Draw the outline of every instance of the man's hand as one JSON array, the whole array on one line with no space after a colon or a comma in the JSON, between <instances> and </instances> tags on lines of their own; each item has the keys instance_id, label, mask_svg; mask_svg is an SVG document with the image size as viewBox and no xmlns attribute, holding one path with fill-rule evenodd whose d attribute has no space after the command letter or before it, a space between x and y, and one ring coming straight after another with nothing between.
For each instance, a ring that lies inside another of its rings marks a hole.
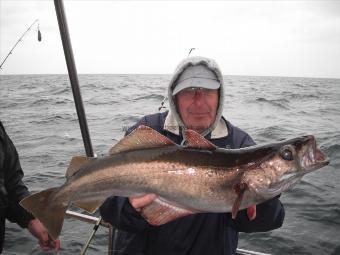
<instances>
[{"instance_id":1,"label":"man's hand","mask_svg":"<svg viewBox=\"0 0 340 255\"><path fill-rule=\"evenodd\" d=\"M252 206L247 208L247 214L250 221L254 220L256 217L256 205L254 205Z\"/></svg>"},{"instance_id":2,"label":"man's hand","mask_svg":"<svg viewBox=\"0 0 340 255\"><path fill-rule=\"evenodd\" d=\"M38 219L34 219L29 222L28 226L28 230L29 230L31 234L39 240L39 244L42 250L46 251L54 249L57 253L60 249L60 243L59 239L55 240L50 237L47 230L43 225Z\"/></svg>"},{"instance_id":3,"label":"man's hand","mask_svg":"<svg viewBox=\"0 0 340 255\"><path fill-rule=\"evenodd\" d=\"M141 212L142 208L152 203L157 197L157 195L153 194L149 194L145 195L137 197L131 197L130 196L129 201L132 206L136 211Z\"/></svg>"}]
</instances>

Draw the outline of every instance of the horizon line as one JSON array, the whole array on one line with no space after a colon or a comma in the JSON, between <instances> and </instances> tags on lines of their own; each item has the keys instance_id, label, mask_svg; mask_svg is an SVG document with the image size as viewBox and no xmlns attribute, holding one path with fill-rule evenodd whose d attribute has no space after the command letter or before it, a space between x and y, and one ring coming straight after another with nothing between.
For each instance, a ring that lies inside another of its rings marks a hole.
<instances>
[{"instance_id":1,"label":"horizon line","mask_svg":"<svg viewBox=\"0 0 340 255\"><path fill-rule=\"evenodd\" d=\"M286 75L288 76L282 75L255 75L235 74L223 74L223 76L235 76L256 77L264 77L293 78L301 78L322 79L340 79L340 75L339 77L333 77L327 76L329 77L305 76L292 76ZM163 73L78 73L78 75L171 75L174 73L167 73L169 74ZM17 73L13 73L1 74L0 72L0 76L3 76L8 75L6 76L25 75L68 75L67 71L66 73L20 73L22 74Z\"/></svg>"}]
</instances>

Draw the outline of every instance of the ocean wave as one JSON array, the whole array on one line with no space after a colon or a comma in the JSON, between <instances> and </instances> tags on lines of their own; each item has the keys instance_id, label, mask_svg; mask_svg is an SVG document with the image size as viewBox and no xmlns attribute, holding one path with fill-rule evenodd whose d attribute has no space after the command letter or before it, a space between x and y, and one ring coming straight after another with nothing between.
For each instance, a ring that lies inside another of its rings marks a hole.
<instances>
[{"instance_id":1,"label":"ocean wave","mask_svg":"<svg viewBox=\"0 0 340 255\"><path fill-rule=\"evenodd\" d=\"M41 99L37 99L30 103L29 106L31 107L41 105L45 105L50 104L50 99L46 98L39 98Z\"/></svg>"},{"instance_id":2,"label":"ocean wave","mask_svg":"<svg viewBox=\"0 0 340 255\"><path fill-rule=\"evenodd\" d=\"M119 103L119 101L114 99L114 97L111 97L106 95L106 96L101 97L97 96L94 96L90 98L84 100L85 103L89 103L89 104L97 106L100 105L109 105L111 106Z\"/></svg>"},{"instance_id":3,"label":"ocean wave","mask_svg":"<svg viewBox=\"0 0 340 255\"><path fill-rule=\"evenodd\" d=\"M331 146L325 148L325 151L329 157L339 156L340 154L340 144L334 144L330 145Z\"/></svg>"},{"instance_id":4,"label":"ocean wave","mask_svg":"<svg viewBox=\"0 0 340 255\"><path fill-rule=\"evenodd\" d=\"M64 104L73 103L73 101L67 98L62 98L64 99L56 99L54 103L54 104L59 105L60 104Z\"/></svg>"},{"instance_id":5,"label":"ocean wave","mask_svg":"<svg viewBox=\"0 0 340 255\"><path fill-rule=\"evenodd\" d=\"M152 94L154 93L148 95L142 96L135 98L134 99L136 102L140 100L145 100L145 99L149 100L150 99L154 99L160 101L161 101L165 98L164 97L163 95L155 94Z\"/></svg>"},{"instance_id":6,"label":"ocean wave","mask_svg":"<svg viewBox=\"0 0 340 255\"><path fill-rule=\"evenodd\" d=\"M18 89L22 90L26 89L31 90L33 90L37 88L37 84L39 84L31 81L32 80L28 80L25 82L19 83L19 85Z\"/></svg>"},{"instance_id":7,"label":"ocean wave","mask_svg":"<svg viewBox=\"0 0 340 255\"><path fill-rule=\"evenodd\" d=\"M265 103L266 103L272 106L281 108L282 109L288 110L290 109L289 104L289 100L285 99L268 99L260 97L255 100L256 102Z\"/></svg>"},{"instance_id":8,"label":"ocean wave","mask_svg":"<svg viewBox=\"0 0 340 255\"><path fill-rule=\"evenodd\" d=\"M0 102L0 109L12 108L13 106L13 108L19 105L18 104L17 102L4 102L6 103Z\"/></svg>"},{"instance_id":9,"label":"ocean wave","mask_svg":"<svg viewBox=\"0 0 340 255\"><path fill-rule=\"evenodd\" d=\"M78 122L77 116L74 114L70 114L64 113L66 114L57 114L41 116L41 118L39 119L35 119L28 121L28 123L38 125L44 125L52 123L56 124L57 123L60 121Z\"/></svg>"},{"instance_id":10,"label":"ocean wave","mask_svg":"<svg viewBox=\"0 0 340 255\"><path fill-rule=\"evenodd\" d=\"M254 136L258 138L259 140L263 140L263 139L260 138L264 138L264 141L265 142L271 142L286 139L290 137L291 137L291 128L286 126L280 125L273 125L263 128L259 128L255 129L254 134Z\"/></svg>"},{"instance_id":11,"label":"ocean wave","mask_svg":"<svg viewBox=\"0 0 340 255\"><path fill-rule=\"evenodd\" d=\"M289 99L302 99L306 100L311 99L317 99L321 98L321 95L317 93L312 93L308 94L302 93L304 94L298 93L293 93L287 92L286 95Z\"/></svg>"},{"instance_id":12,"label":"ocean wave","mask_svg":"<svg viewBox=\"0 0 340 255\"><path fill-rule=\"evenodd\" d=\"M116 114L118 115L114 116L113 120L116 124L117 123L134 124L135 123L140 119L140 116L135 115L121 114Z\"/></svg>"},{"instance_id":13,"label":"ocean wave","mask_svg":"<svg viewBox=\"0 0 340 255\"><path fill-rule=\"evenodd\" d=\"M306 84L298 83L293 83L293 85L299 88L302 88L308 86Z\"/></svg>"},{"instance_id":14,"label":"ocean wave","mask_svg":"<svg viewBox=\"0 0 340 255\"><path fill-rule=\"evenodd\" d=\"M291 202L285 202L284 204L287 209L295 214L298 218L313 222L317 221L319 225L320 224L324 224L326 226L331 226L333 227L340 226L340 206L339 204L326 201L317 201L309 202L305 201L301 203ZM314 212L318 212L317 214ZM300 199L301 202L301 196Z\"/></svg>"},{"instance_id":15,"label":"ocean wave","mask_svg":"<svg viewBox=\"0 0 340 255\"><path fill-rule=\"evenodd\" d=\"M322 192L320 191L325 191L325 189L310 182L302 179L299 183L301 185L306 186L307 189L313 188L314 189L317 191Z\"/></svg>"},{"instance_id":16,"label":"ocean wave","mask_svg":"<svg viewBox=\"0 0 340 255\"><path fill-rule=\"evenodd\" d=\"M55 95L62 95L69 94L71 93L71 89L70 85L67 86L55 89L53 89L50 93L50 94Z\"/></svg>"}]
</instances>

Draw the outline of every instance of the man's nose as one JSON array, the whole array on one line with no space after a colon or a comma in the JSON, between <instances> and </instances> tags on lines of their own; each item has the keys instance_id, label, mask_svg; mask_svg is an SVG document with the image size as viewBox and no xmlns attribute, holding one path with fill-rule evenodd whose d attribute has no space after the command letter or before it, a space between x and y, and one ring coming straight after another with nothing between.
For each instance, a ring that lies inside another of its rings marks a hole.
<instances>
[{"instance_id":1,"label":"man's nose","mask_svg":"<svg viewBox=\"0 0 340 255\"><path fill-rule=\"evenodd\" d=\"M194 100L196 104L200 104L204 103L204 92L201 90L197 90L195 91Z\"/></svg>"}]
</instances>

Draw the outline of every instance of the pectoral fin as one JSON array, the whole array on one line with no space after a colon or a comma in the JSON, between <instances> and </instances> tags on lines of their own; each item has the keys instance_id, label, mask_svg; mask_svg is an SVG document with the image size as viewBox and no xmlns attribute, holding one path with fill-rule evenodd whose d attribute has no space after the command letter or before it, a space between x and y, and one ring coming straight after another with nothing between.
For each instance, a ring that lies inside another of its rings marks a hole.
<instances>
[{"instance_id":1,"label":"pectoral fin","mask_svg":"<svg viewBox=\"0 0 340 255\"><path fill-rule=\"evenodd\" d=\"M171 204L166 201L156 198L152 203L145 207L141 210L141 215L152 225L158 226L169 222L182 217L196 213L198 213L191 210L180 207L176 205Z\"/></svg>"},{"instance_id":2,"label":"pectoral fin","mask_svg":"<svg viewBox=\"0 0 340 255\"><path fill-rule=\"evenodd\" d=\"M236 184L234 188L235 191L237 196L234 202L232 209L232 219L236 219L237 214L241 204L244 194L245 191L248 187L248 185L244 183L238 183L240 184Z\"/></svg>"}]
</instances>

